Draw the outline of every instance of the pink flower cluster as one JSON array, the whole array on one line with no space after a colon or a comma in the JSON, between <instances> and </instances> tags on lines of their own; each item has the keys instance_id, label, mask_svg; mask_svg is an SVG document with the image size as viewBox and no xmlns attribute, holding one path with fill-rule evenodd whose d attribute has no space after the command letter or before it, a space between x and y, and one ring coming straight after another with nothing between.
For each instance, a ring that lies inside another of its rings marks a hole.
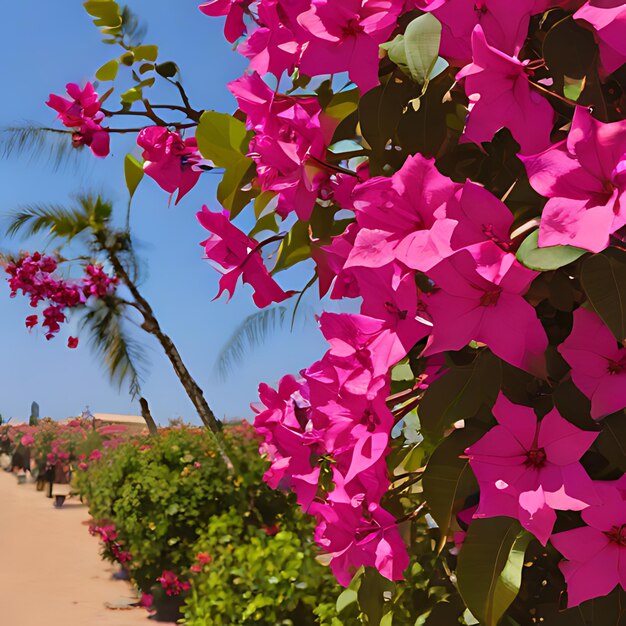
<instances>
[{"instance_id":1,"label":"pink flower cluster","mask_svg":"<svg viewBox=\"0 0 626 626\"><path fill-rule=\"evenodd\" d=\"M122 565L132 560L132 556L129 552L124 550L120 543L117 540L119 536L118 532L113 524L102 525L102 526L93 524L89 528L89 532L94 536L98 536L100 539L111 552L114 558Z\"/></svg>"},{"instance_id":2,"label":"pink flower cluster","mask_svg":"<svg viewBox=\"0 0 626 626\"><path fill-rule=\"evenodd\" d=\"M529 58L528 31L548 9L566 10L577 25L591 31L599 47L598 71L603 79L626 63L626 3L602 0L210 0L199 7L208 16L226 16L225 35L250 62L250 73L228 85L253 134L248 151L256 166L258 188L276 195L275 213L282 219L310 220L313 209L330 203L354 216L350 224L326 246L310 240L322 297L359 299L360 314L322 314L319 325L330 346L324 357L295 376L284 376L276 390L262 383L255 426L264 439L262 450L272 463L264 478L271 487L293 489L301 506L317 519L316 541L331 556L331 568L343 585L361 565L376 567L386 578L400 579L409 559L395 517L381 505L390 485L387 462L393 425L390 369L410 353L423 359L427 370L414 384L421 392L445 371L446 353L466 349L489 350L504 362L546 381L549 338L528 291L539 273L522 265L514 255L520 244L513 230L513 214L501 200L471 180L456 182L441 174L434 161L415 153L391 176L371 176L365 161L350 175L326 163L337 125L315 96L283 95L264 82L266 74L314 77L345 72L362 95L378 84L379 46L401 31L399 19L415 9L433 14L442 25L440 55L450 66L467 98L467 114L459 142L486 143L503 128L511 132L532 188L547 200L538 229L539 247L567 245L596 253L623 239L626 216L626 121L601 122L585 107L575 106L571 125L563 125L552 104L550 71L543 59ZM618 584L626 589L626 489L624 480L602 484L588 476L583 458L599 434L573 426L556 408L538 415L531 407L513 403L502 391L492 409L496 425L465 451L480 486L479 506L464 512L467 525L474 518L510 515L545 545L550 540L567 560L560 565L569 586L569 606L608 593ZM597 421L626 407L626 351L595 312L583 307L574 310L571 334L552 343L570 367L572 381L591 402L591 417ZM219 287L231 295L240 276L253 287L259 307L288 297L269 274L260 252L262 245L231 225L226 215L204 209L197 217L212 234L204 244L207 257L226 270ZM553 534L559 511L579 511L584 527Z\"/></svg>"},{"instance_id":3,"label":"pink flower cluster","mask_svg":"<svg viewBox=\"0 0 626 626\"><path fill-rule=\"evenodd\" d=\"M46 306L42 312L43 318L42 325L46 330L46 339L52 339L60 330L60 325L66 321L65 311L83 305L90 297L101 298L112 292L118 283L118 278L108 276L100 265L87 265L84 270L85 276L79 281L68 281L54 275L58 268L58 261L53 257L34 252L6 265L5 270L9 276L8 281L11 291L11 297L15 297L19 291L30 298L31 307L36 308L43 302ZM39 323L38 315L34 314L26 317L26 325L30 330ZM78 343L77 338L69 337L68 347L74 348Z\"/></svg>"},{"instance_id":4,"label":"pink flower cluster","mask_svg":"<svg viewBox=\"0 0 626 626\"><path fill-rule=\"evenodd\" d=\"M177 575L173 571L165 570L157 580L165 591L168 596L177 596L191 588L191 584L187 581L181 581Z\"/></svg>"},{"instance_id":5,"label":"pink flower cluster","mask_svg":"<svg viewBox=\"0 0 626 626\"><path fill-rule=\"evenodd\" d=\"M143 169L146 174L155 180L162 189L172 194L178 190L178 194L175 204L194 187L203 171L211 169L212 164L202 158L198 150L195 137L183 139L179 133L160 126L147 127L140 131L137 137L137 143L143 150L142 155L144 159Z\"/></svg>"},{"instance_id":6,"label":"pink flower cluster","mask_svg":"<svg viewBox=\"0 0 626 626\"><path fill-rule=\"evenodd\" d=\"M238 51L250 60L250 68L262 75L270 73L277 78L296 69L309 76L347 72L362 94L378 84L379 45L386 41L396 27L398 19L411 5L403 0L284 0L213 0L200 5L200 11L211 16L227 16L225 34L230 42L245 34L249 37L238 45Z\"/></svg>"},{"instance_id":7,"label":"pink flower cluster","mask_svg":"<svg viewBox=\"0 0 626 626\"><path fill-rule=\"evenodd\" d=\"M67 128L73 128L72 143L74 147L89 146L95 156L104 157L109 154L109 132L100 125L105 116L101 109L101 102L91 82L87 82L84 88L74 83L67 84L66 89L70 99L65 98L51 93L46 104L59 113L58 118Z\"/></svg>"}]
</instances>

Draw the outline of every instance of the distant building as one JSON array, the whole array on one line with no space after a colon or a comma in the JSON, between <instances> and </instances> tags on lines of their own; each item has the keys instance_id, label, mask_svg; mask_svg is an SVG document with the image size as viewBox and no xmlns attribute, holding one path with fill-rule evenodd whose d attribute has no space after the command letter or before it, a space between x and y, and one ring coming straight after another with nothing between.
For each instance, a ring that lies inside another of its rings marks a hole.
<instances>
[{"instance_id":1,"label":"distant building","mask_svg":"<svg viewBox=\"0 0 626 626\"><path fill-rule=\"evenodd\" d=\"M145 420L142 416L104 413L95 413L93 416L94 422L96 427L109 426L117 425L118 426L125 426L129 432L140 434L147 433L148 431Z\"/></svg>"}]
</instances>

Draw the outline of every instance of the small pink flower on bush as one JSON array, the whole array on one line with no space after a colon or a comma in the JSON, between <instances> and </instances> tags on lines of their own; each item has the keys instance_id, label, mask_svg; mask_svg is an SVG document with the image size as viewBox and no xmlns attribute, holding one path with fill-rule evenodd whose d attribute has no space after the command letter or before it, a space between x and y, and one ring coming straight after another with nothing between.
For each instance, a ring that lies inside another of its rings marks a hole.
<instances>
[{"instance_id":1,"label":"small pink flower on bush","mask_svg":"<svg viewBox=\"0 0 626 626\"><path fill-rule=\"evenodd\" d=\"M626 592L626 493L618 484L596 483L601 502L582 511L581 516L586 525L576 529L555 534L549 539L553 545L567 560L558 564L567 582L568 598L568 607L576 606L587 600L608 595L618 584Z\"/></svg>"},{"instance_id":2,"label":"small pink flower on bush","mask_svg":"<svg viewBox=\"0 0 626 626\"><path fill-rule=\"evenodd\" d=\"M181 581L175 573L166 569L157 580L165 591L168 596L177 596L191 588L191 584L187 581Z\"/></svg>"},{"instance_id":3,"label":"small pink flower on bush","mask_svg":"<svg viewBox=\"0 0 626 626\"><path fill-rule=\"evenodd\" d=\"M67 127L75 129L72 139L72 143L76 147L83 145L88 145L96 156L105 157L109 152L109 132L101 126L100 122L104 119L99 98L91 83L87 82L83 90L76 84L70 83L65 86L70 99L65 98L51 93L46 104L58 112L58 118Z\"/></svg>"},{"instance_id":4,"label":"small pink flower on bush","mask_svg":"<svg viewBox=\"0 0 626 626\"><path fill-rule=\"evenodd\" d=\"M203 170L203 160L198 150L195 137L183 139L178 132L170 131L166 128L158 126L153 126L142 129L137 138L137 144L143 148L144 172L156 181L161 188L170 193L179 192L175 204L195 186Z\"/></svg>"},{"instance_id":5,"label":"small pink flower on bush","mask_svg":"<svg viewBox=\"0 0 626 626\"><path fill-rule=\"evenodd\" d=\"M549 538L556 520L556 510L581 510L599 501L592 482L579 460L599 434L581 430L565 420L554 408L539 422L532 408L514 404L501 393L492 410L498 424L465 451L480 485L480 503L474 517L490 517L503 515L516 518L545 545Z\"/></svg>"}]
</instances>

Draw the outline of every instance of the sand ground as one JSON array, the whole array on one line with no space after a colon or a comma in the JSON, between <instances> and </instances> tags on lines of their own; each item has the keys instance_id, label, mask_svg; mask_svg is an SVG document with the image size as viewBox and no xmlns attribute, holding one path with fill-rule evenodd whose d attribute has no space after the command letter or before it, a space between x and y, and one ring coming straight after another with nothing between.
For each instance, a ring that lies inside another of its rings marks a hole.
<instances>
[{"instance_id":1,"label":"sand ground","mask_svg":"<svg viewBox=\"0 0 626 626\"><path fill-rule=\"evenodd\" d=\"M111 579L114 568L100 559L98 541L88 533L87 523L88 517L87 508L71 498L62 509L53 509L52 500L47 498L30 483L18 486L15 477L0 470L0 626L150 626L147 613L144 609L111 610L105 603L117 604L134 597L129 583Z\"/></svg>"}]
</instances>

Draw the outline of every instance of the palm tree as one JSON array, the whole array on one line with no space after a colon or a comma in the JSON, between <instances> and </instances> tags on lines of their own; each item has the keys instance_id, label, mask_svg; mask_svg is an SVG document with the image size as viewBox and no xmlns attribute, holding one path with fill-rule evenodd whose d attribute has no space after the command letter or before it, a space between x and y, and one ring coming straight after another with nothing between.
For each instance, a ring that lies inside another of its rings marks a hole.
<instances>
[{"instance_id":1,"label":"palm tree","mask_svg":"<svg viewBox=\"0 0 626 626\"><path fill-rule=\"evenodd\" d=\"M129 381L131 394L136 397L140 395L141 366L144 359L140 346L128 335L126 327L134 322L132 311L140 313L139 327L156 338L163 349L184 389L203 423L213 434L225 462L229 468L233 466L226 449L221 425L205 398L202 390L190 373L173 341L162 329L151 306L138 288L138 265L129 231L115 229L112 223L113 205L98 196L80 195L73 206L46 205L26 206L12 213L7 231L9 237L21 233L28 236L46 232L51 240L59 242L59 251L69 244L80 240L87 252L80 260L105 258L128 293L126 298L116 292L103 297L93 309L88 310L81 320L81 327L89 333L92 347L102 356L112 379L118 382ZM153 423L146 400L140 397L142 415Z\"/></svg>"}]
</instances>

